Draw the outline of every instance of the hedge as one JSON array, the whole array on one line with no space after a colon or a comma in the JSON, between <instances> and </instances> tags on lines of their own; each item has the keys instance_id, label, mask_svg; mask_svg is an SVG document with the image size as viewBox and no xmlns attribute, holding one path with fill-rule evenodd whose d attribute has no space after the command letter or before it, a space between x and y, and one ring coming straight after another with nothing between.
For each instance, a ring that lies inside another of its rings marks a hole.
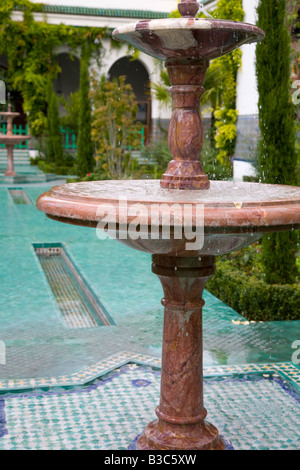
<instances>
[{"instance_id":1,"label":"hedge","mask_svg":"<svg viewBox=\"0 0 300 470\"><path fill-rule=\"evenodd\" d=\"M217 269L215 274L208 282L206 288L210 292L243 316L250 321L300 320L300 284L295 284L278 285L276 284L268 284L262 280L252 275L247 274L236 268L228 261L221 261L217 263Z\"/></svg>"}]
</instances>

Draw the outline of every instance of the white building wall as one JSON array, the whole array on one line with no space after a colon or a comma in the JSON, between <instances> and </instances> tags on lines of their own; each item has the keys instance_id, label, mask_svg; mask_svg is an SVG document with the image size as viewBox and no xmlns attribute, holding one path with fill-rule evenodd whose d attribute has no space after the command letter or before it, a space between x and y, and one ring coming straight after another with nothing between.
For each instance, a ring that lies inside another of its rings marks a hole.
<instances>
[{"instance_id":1,"label":"white building wall","mask_svg":"<svg viewBox=\"0 0 300 470\"><path fill-rule=\"evenodd\" d=\"M247 44L241 47L242 53L242 65L237 77L237 108L239 115L258 115L258 100L257 83L255 69L255 59L256 43L253 44ZM258 0L243 0L243 6L245 13L244 22L252 24L256 24L257 18L256 10L258 5Z\"/></svg>"},{"instance_id":2,"label":"white building wall","mask_svg":"<svg viewBox=\"0 0 300 470\"><path fill-rule=\"evenodd\" d=\"M242 53L242 64L237 76L237 109L238 113L237 128L237 138L234 163L234 180L242 180L244 176L255 176L255 170L253 164L256 154L259 135L258 112L258 95L255 63L256 59L256 43L252 44L247 44L241 47ZM245 13L244 22L253 24L257 24L257 7L260 0L243 0L243 8Z\"/></svg>"}]
</instances>

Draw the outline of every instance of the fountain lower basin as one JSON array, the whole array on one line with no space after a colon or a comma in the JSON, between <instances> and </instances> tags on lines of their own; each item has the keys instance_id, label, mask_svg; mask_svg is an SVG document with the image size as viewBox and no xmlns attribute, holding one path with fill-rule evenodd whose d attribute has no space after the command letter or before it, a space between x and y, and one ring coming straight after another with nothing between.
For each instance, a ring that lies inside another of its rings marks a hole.
<instances>
[{"instance_id":1,"label":"fountain lower basin","mask_svg":"<svg viewBox=\"0 0 300 470\"><path fill-rule=\"evenodd\" d=\"M300 187L219 181L211 181L209 190L189 191L168 190L161 188L158 180L138 181L122 181L118 182L106 181L84 183L74 183L54 187L38 199L36 206L50 217L68 223L79 225L87 225L108 231L108 235L135 249L149 253L181 256L218 255L232 252L254 242L269 232L295 229L300 226ZM201 246L187 251L186 246L192 241L192 232L203 237Z\"/></svg>"}]
</instances>

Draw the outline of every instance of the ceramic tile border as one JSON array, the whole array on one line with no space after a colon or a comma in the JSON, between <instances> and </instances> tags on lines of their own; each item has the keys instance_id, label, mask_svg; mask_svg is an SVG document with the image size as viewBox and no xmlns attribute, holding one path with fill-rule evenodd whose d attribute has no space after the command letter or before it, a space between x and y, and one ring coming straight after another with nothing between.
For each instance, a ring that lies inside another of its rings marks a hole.
<instances>
[{"instance_id":1,"label":"ceramic tile border","mask_svg":"<svg viewBox=\"0 0 300 470\"><path fill-rule=\"evenodd\" d=\"M55 377L26 378L24 379L0 380L0 392L6 391L31 389L38 388L61 387L66 387L78 385L83 385L126 364L131 364L144 365L159 369L161 366L161 359L157 357L126 351L125 351L109 357L95 364L84 368L72 374ZM284 378L300 389L300 368L289 361L284 363L251 364L239 365L223 365L208 367L204 367L204 377L219 376L238 374L256 373L277 374Z\"/></svg>"}]
</instances>

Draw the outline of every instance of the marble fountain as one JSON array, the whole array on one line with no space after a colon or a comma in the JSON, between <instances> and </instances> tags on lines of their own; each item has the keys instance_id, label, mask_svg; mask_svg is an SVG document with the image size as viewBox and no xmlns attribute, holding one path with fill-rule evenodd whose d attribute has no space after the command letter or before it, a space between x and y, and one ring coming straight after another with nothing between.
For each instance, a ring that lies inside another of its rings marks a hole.
<instances>
[{"instance_id":1,"label":"marble fountain","mask_svg":"<svg viewBox=\"0 0 300 470\"><path fill-rule=\"evenodd\" d=\"M145 21L124 25L113 32L115 39L127 42L144 52L165 61L172 86L173 110L169 131L169 144L173 157L161 181L114 181L82 182L56 186L39 197L36 206L50 218L65 223L94 227L107 230L112 237L134 249L152 254L152 270L160 279L163 289L164 321L160 402L156 410L157 419L148 424L137 440L137 450L187 450L226 449L226 443L215 427L206 420L207 412L203 403L202 326L203 289L207 280L215 273L215 257L244 247L272 232L289 230L300 227L300 187L221 181L209 181L201 166L201 150L203 142L203 130L199 109L205 75L210 60L227 53L244 44L263 40L264 32L253 25L209 18L195 19L199 6L195 0L181 0L178 6L182 18Z\"/></svg>"},{"instance_id":2,"label":"marble fountain","mask_svg":"<svg viewBox=\"0 0 300 470\"><path fill-rule=\"evenodd\" d=\"M31 136L27 135L13 135L13 122L14 118L20 115L20 113L11 111L11 105L9 102L8 107L8 111L0 112L0 116L6 118L7 126L7 130L6 134L0 135L0 144L5 144L7 152L7 168L4 174L5 180L7 182L14 182L17 176L14 166L14 147L19 144L27 140L31 140Z\"/></svg>"},{"instance_id":3,"label":"marble fountain","mask_svg":"<svg viewBox=\"0 0 300 470\"><path fill-rule=\"evenodd\" d=\"M7 130L6 134L0 134L0 144L5 144L7 155L7 167L3 174L1 169L0 172L0 183L5 185L9 184L38 183L42 183L59 179L66 178L63 176L59 176L55 174L46 174L37 168L30 165L29 156L28 157L28 163L19 166L21 171L15 172L14 150L15 146L25 141L29 141L33 138L29 135L13 135L13 121L20 113L12 111L10 102L7 111L0 112L0 116L6 119L7 126Z\"/></svg>"}]
</instances>

